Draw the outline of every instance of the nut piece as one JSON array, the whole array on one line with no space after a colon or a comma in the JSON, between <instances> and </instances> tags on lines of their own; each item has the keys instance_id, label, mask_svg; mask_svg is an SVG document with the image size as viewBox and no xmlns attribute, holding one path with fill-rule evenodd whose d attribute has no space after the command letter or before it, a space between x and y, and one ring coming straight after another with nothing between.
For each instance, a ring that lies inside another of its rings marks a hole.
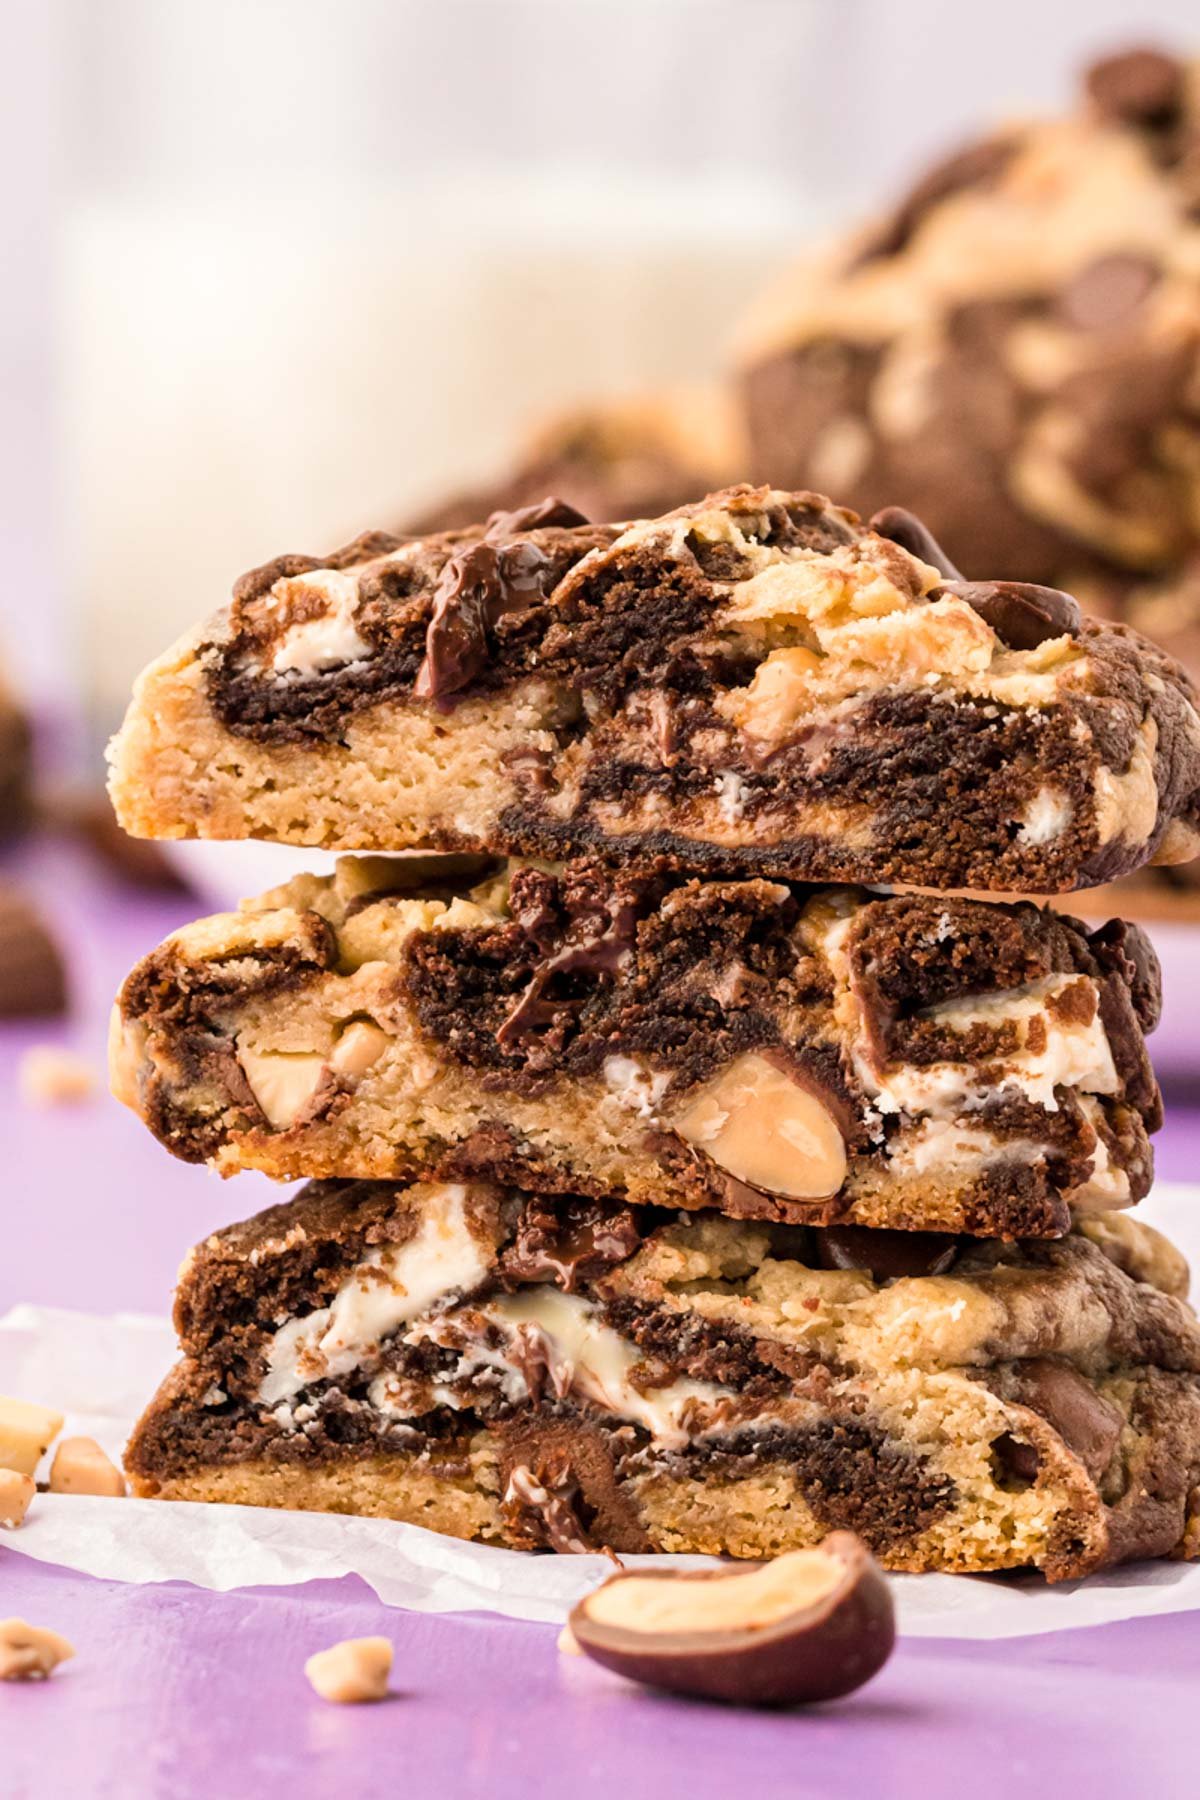
<instances>
[{"instance_id":1,"label":"nut piece","mask_svg":"<svg viewBox=\"0 0 1200 1800\"><path fill-rule=\"evenodd\" d=\"M16 1528L21 1525L36 1491L36 1485L31 1476L10 1469L0 1468L0 1527Z\"/></svg>"},{"instance_id":2,"label":"nut piece","mask_svg":"<svg viewBox=\"0 0 1200 1800\"><path fill-rule=\"evenodd\" d=\"M327 1066L324 1054L311 1052L257 1051L239 1043L238 1059L255 1100L273 1129L283 1131L292 1125L317 1093Z\"/></svg>"},{"instance_id":3,"label":"nut piece","mask_svg":"<svg viewBox=\"0 0 1200 1800\"><path fill-rule=\"evenodd\" d=\"M838 1530L813 1549L794 1551L748 1571L621 1573L610 1578L572 1610L568 1624L584 1654L626 1678L681 1693L742 1704L785 1705L834 1699L862 1685L883 1667L895 1643L894 1611L889 1586L859 1538Z\"/></svg>"},{"instance_id":4,"label":"nut piece","mask_svg":"<svg viewBox=\"0 0 1200 1800\"><path fill-rule=\"evenodd\" d=\"M127 1492L124 1477L95 1440L81 1436L64 1439L56 1451L50 1470L49 1489L54 1493L109 1497L123 1497Z\"/></svg>"},{"instance_id":5,"label":"nut piece","mask_svg":"<svg viewBox=\"0 0 1200 1800\"><path fill-rule=\"evenodd\" d=\"M24 1103L35 1106L49 1106L77 1103L90 1098L96 1090L96 1075L90 1064L78 1055L51 1045L41 1045L30 1048L21 1059L18 1075L19 1090Z\"/></svg>"},{"instance_id":6,"label":"nut piece","mask_svg":"<svg viewBox=\"0 0 1200 1800\"><path fill-rule=\"evenodd\" d=\"M56 1666L75 1655L73 1647L65 1638L50 1630L34 1627L17 1618L0 1619L0 1680L35 1680L47 1678Z\"/></svg>"},{"instance_id":7,"label":"nut piece","mask_svg":"<svg viewBox=\"0 0 1200 1800\"><path fill-rule=\"evenodd\" d=\"M330 1065L337 1074L352 1079L359 1079L377 1062L389 1043L388 1034L375 1023L363 1020L353 1020L339 1035L330 1057Z\"/></svg>"},{"instance_id":8,"label":"nut piece","mask_svg":"<svg viewBox=\"0 0 1200 1800\"><path fill-rule=\"evenodd\" d=\"M583 1654L581 1647L574 1635L568 1623L562 1629L556 1641L556 1648L561 1655L577 1656Z\"/></svg>"},{"instance_id":9,"label":"nut piece","mask_svg":"<svg viewBox=\"0 0 1200 1800\"><path fill-rule=\"evenodd\" d=\"M64 1422L62 1415L37 1405L0 1396L0 1468L31 1476L48 1447L61 1430Z\"/></svg>"},{"instance_id":10,"label":"nut piece","mask_svg":"<svg viewBox=\"0 0 1200 1800\"><path fill-rule=\"evenodd\" d=\"M828 1198L840 1191L848 1164L843 1134L828 1105L816 1091L800 1084L803 1077L783 1069L759 1052L739 1056L693 1097L686 1110L674 1122L675 1131L738 1180L773 1195L798 1199Z\"/></svg>"},{"instance_id":11,"label":"nut piece","mask_svg":"<svg viewBox=\"0 0 1200 1800\"><path fill-rule=\"evenodd\" d=\"M384 1699L388 1693L388 1682L393 1662L393 1645L385 1637L367 1637L342 1641L308 1658L305 1664L305 1674L317 1694L325 1700L338 1703L360 1703Z\"/></svg>"}]
</instances>

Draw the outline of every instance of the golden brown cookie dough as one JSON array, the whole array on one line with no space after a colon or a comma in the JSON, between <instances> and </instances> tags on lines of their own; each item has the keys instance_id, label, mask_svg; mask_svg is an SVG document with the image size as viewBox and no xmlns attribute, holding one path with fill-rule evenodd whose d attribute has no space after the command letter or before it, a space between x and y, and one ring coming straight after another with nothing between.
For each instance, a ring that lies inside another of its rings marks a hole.
<instances>
[{"instance_id":1,"label":"golden brown cookie dough","mask_svg":"<svg viewBox=\"0 0 1200 1800\"><path fill-rule=\"evenodd\" d=\"M1191 687L1175 663L1130 633L1084 618L1066 593L991 580L981 564L963 581L915 521L889 513L873 529L814 495L739 487L632 527L587 525L561 506L495 516L486 527L404 542L375 533L330 558L284 557L238 582L233 605L145 671L111 755L113 800L124 828L143 837L260 837L321 847L498 851L555 858L586 851L620 863L660 859L695 871L1052 894L1095 883L1154 860L1174 864L1196 850L1200 731Z\"/></svg>"},{"instance_id":2,"label":"golden brown cookie dough","mask_svg":"<svg viewBox=\"0 0 1200 1800\"><path fill-rule=\"evenodd\" d=\"M746 881L702 882L574 864L568 870L439 868L438 859L343 859L334 878L302 877L233 913L185 926L135 968L120 994L111 1040L113 1089L177 1156L284 1178L492 1175L530 1186L802 1222L951 1230L1012 1237L1062 1235L1075 1212L1122 1208L1147 1191L1161 1105L1143 1041L1159 1015L1158 965L1142 933L1115 920L1095 932L1031 905Z\"/></svg>"},{"instance_id":3,"label":"golden brown cookie dough","mask_svg":"<svg viewBox=\"0 0 1200 1800\"><path fill-rule=\"evenodd\" d=\"M330 1184L206 1240L184 1264L175 1311L183 1358L133 1433L125 1464L140 1495L371 1513L516 1547L663 1549L766 1556L817 1541L831 1528L852 1526L890 1568L970 1570L1034 1565L1059 1580L1129 1557L1183 1553L1200 1466L1200 1329L1180 1293L1187 1280L1178 1255L1149 1229L1122 1218L1051 1243L1020 1244L773 1226L557 1197L552 1202L486 1184Z\"/></svg>"}]
</instances>

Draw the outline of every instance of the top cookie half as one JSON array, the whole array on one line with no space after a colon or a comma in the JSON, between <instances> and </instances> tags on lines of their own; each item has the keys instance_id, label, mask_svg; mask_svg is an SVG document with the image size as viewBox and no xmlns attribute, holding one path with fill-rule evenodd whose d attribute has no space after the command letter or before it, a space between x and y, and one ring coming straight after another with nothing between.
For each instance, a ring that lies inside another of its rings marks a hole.
<instances>
[{"instance_id":1,"label":"top cookie half","mask_svg":"<svg viewBox=\"0 0 1200 1800\"><path fill-rule=\"evenodd\" d=\"M113 799L123 826L140 837L264 838L327 848L481 850L558 858L581 851L621 861L655 858L699 872L1052 894L1098 883L1150 862L1181 862L1200 849L1200 728L1193 689L1176 663L1129 630L1087 619L1057 590L961 578L914 519L891 511L866 524L816 495L737 486L652 521L594 526L560 503L493 517L486 526L404 541L372 534L327 559L287 556L239 580L231 605L144 672L111 754Z\"/></svg>"}]
</instances>

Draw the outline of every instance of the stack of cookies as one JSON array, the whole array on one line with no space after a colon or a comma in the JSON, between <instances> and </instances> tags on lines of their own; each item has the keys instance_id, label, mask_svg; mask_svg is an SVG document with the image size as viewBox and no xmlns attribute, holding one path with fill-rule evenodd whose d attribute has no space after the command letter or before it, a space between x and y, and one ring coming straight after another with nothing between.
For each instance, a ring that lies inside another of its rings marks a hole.
<instances>
[{"instance_id":1,"label":"stack of cookies","mask_svg":"<svg viewBox=\"0 0 1200 1800\"><path fill-rule=\"evenodd\" d=\"M178 932L139 965L121 991L114 1029L113 1086L177 1157L310 1182L296 1197L204 1241L183 1266L175 1310L183 1357L136 1429L126 1464L142 1495L373 1513L507 1545L775 1554L849 1526L893 1569L978 1570L1031 1565L1058 1579L1134 1556L1200 1553L1200 1337L1179 1252L1124 1211L1148 1191L1161 1104L1143 1040L1159 1016L1158 965L1141 932L1116 920L1093 930L1036 900L1196 852L1200 723L1181 669L1128 630L1091 621L1059 590L961 578L913 516L892 508L869 524L815 496L741 486L649 522L594 525L556 501L421 540L369 535L330 557L287 556L239 581L231 605L146 671L112 754L112 792L123 824L143 837L253 837L364 853Z\"/></svg>"}]
</instances>

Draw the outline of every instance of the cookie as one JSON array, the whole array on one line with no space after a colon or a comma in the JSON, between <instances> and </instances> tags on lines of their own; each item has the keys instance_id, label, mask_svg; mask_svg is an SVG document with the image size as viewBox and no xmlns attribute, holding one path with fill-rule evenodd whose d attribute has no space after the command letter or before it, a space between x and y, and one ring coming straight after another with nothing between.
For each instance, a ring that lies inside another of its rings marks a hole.
<instances>
[{"instance_id":1,"label":"cookie","mask_svg":"<svg viewBox=\"0 0 1200 1800\"><path fill-rule=\"evenodd\" d=\"M917 510L957 564L973 572L1062 586L1096 575L1125 580L1173 566L1200 542L1200 83L1196 68L1155 52L1134 51L1093 66L1075 111L990 133L931 168L887 216L810 256L757 304L741 335L741 376L752 472L779 485L828 487L862 510L896 502Z\"/></svg>"},{"instance_id":2,"label":"cookie","mask_svg":"<svg viewBox=\"0 0 1200 1800\"><path fill-rule=\"evenodd\" d=\"M405 543L376 535L329 559L285 557L239 582L232 608L146 670L111 754L111 789L120 823L137 837L260 837L326 847L499 851L551 859L581 853L721 873L1050 894L1097 883L1152 861L1185 861L1197 847L1200 733L1191 684L1171 660L1126 629L1085 619L1067 594L1017 583L962 579L914 519L888 510L869 526L816 496L736 487L666 517L625 527L587 524L552 503L474 530Z\"/></svg>"},{"instance_id":3,"label":"cookie","mask_svg":"<svg viewBox=\"0 0 1200 1800\"><path fill-rule=\"evenodd\" d=\"M664 1550L769 1557L850 1526L891 1569L969 1571L1034 1566L1056 1581L1130 1558L1176 1554L1196 1541L1191 1511L1200 1474L1200 1328L1185 1301L1182 1259L1156 1233L1127 1220L1031 1246L905 1237L900 1262L874 1270L886 1232L867 1254L823 1231L607 1206L559 1195L552 1204L486 1183L417 1186L316 1184L289 1203L207 1239L184 1264L175 1312L183 1357L136 1428L124 1464L140 1495L377 1514L518 1548Z\"/></svg>"},{"instance_id":4,"label":"cookie","mask_svg":"<svg viewBox=\"0 0 1200 1800\"><path fill-rule=\"evenodd\" d=\"M1158 963L1141 932L1116 920L1095 932L1027 903L1004 906L960 898L613 874L601 865L438 874L437 859L343 859L334 878L301 877L257 902L179 930L134 970L119 996L111 1054L114 1090L176 1155L230 1172L255 1167L277 1178L465 1176L483 1170L524 1185L786 1221L960 1231L1009 1237L1062 1235L1074 1210L1122 1208L1147 1191L1161 1105L1142 1039L1159 1014Z\"/></svg>"},{"instance_id":5,"label":"cookie","mask_svg":"<svg viewBox=\"0 0 1200 1800\"><path fill-rule=\"evenodd\" d=\"M735 478L745 466L736 401L725 389L690 389L635 396L588 405L556 415L534 433L510 470L490 485L449 495L406 522L404 529L419 536L471 526L497 511L508 511L541 502L548 494L557 495L590 519L629 520L655 517L686 503L696 494Z\"/></svg>"}]
</instances>

